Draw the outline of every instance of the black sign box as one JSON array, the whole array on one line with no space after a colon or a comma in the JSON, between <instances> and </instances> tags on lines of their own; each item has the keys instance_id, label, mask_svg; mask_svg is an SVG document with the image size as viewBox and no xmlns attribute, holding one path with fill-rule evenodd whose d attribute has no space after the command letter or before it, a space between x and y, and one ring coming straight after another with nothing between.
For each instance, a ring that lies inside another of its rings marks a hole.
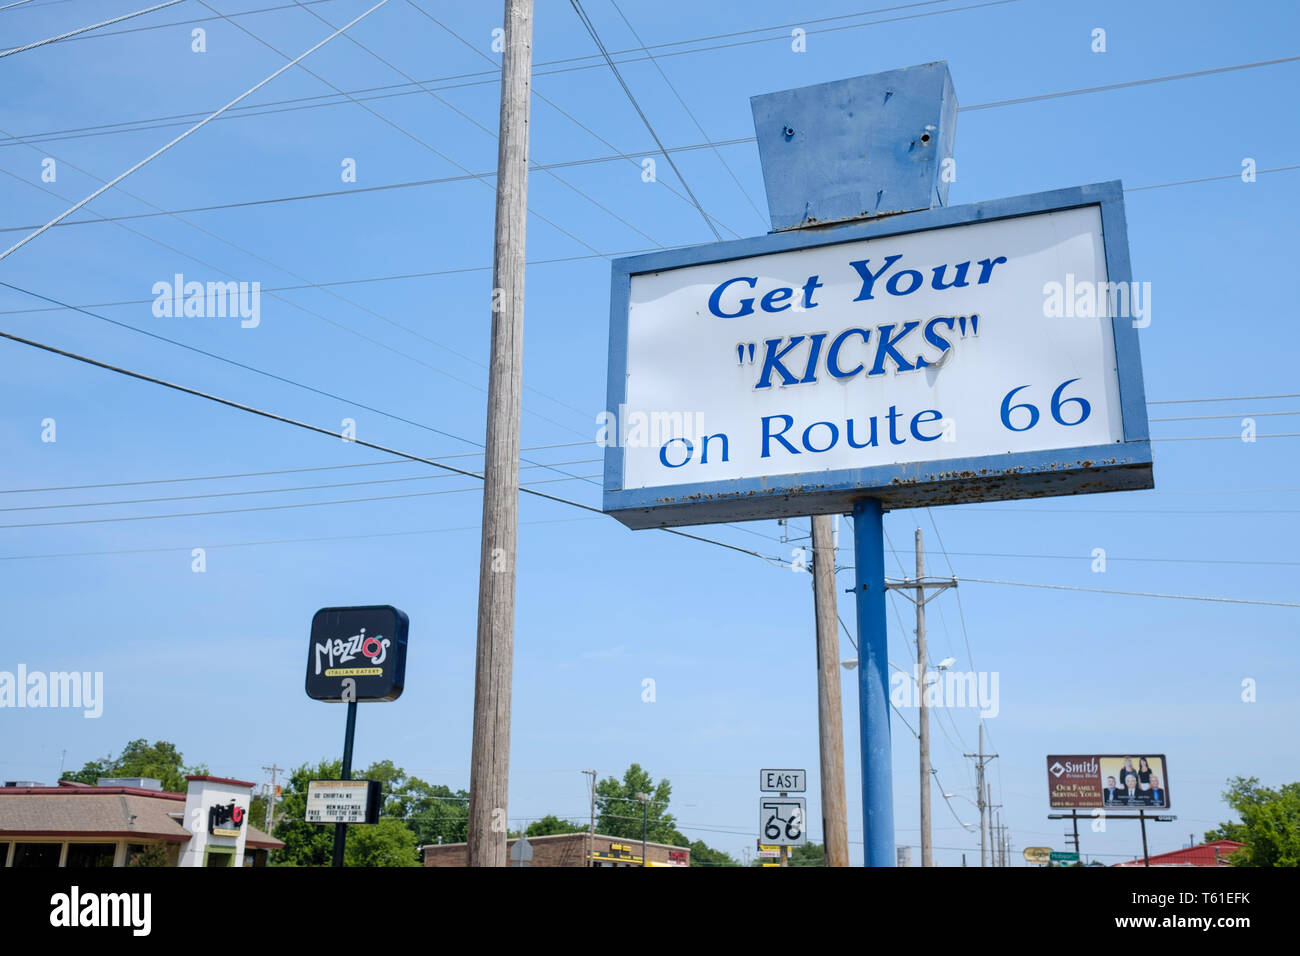
<instances>
[{"instance_id":1,"label":"black sign box","mask_svg":"<svg viewBox=\"0 0 1300 956\"><path fill-rule=\"evenodd\" d=\"M305 687L307 695L313 699L330 702L375 702L396 700L403 692L409 620L405 613L390 605L320 609L312 619Z\"/></svg>"}]
</instances>

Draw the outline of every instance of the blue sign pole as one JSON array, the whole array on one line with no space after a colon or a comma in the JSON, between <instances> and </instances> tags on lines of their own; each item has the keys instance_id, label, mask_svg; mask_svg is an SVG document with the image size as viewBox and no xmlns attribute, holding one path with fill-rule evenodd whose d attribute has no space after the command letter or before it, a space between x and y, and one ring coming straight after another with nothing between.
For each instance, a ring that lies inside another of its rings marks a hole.
<instances>
[{"instance_id":1,"label":"blue sign pole","mask_svg":"<svg viewBox=\"0 0 1300 956\"><path fill-rule=\"evenodd\" d=\"M951 173L957 102L946 63L939 62L753 97L751 101L774 233L946 206ZM859 641L859 696L865 866L895 867L883 526L883 510L878 499L854 501L857 630Z\"/></svg>"},{"instance_id":2,"label":"blue sign pole","mask_svg":"<svg viewBox=\"0 0 1300 956\"><path fill-rule=\"evenodd\" d=\"M892 792L892 774L884 562L883 513L879 502L873 498L856 501L853 509L854 531L856 608L859 651L859 697L865 866L891 867L896 864Z\"/></svg>"}]
</instances>

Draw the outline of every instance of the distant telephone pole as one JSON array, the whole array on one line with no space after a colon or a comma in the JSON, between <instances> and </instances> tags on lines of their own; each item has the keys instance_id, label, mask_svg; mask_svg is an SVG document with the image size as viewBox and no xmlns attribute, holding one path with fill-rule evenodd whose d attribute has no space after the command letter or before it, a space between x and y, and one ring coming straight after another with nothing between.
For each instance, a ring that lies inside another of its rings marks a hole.
<instances>
[{"instance_id":1,"label":"distant telephone pole","mask_svg":"<svg viewBox=\"0 0 1300 956\"><path fill-rule=\"evenodd\" d=\"M277 793L277 776L280 769L274 762L270 767L262 766L263 770L271 774L271 781L268 792L268 799L265 820L265 832L269 835L273 834L274 820L274 812Z\"/></svg>"},{"instance_id":2,"label":"distant telephone pole","mask_svg":"<svg viewBox=\"0 0 1300 956\"><path fill-rule=\"evenodd\" d=\"M467 844L469 866L506 866L506 812L508 793L516 570L524 292L533 0L505 0L495 224L491 335L483 494L475 686Z\"/></svg>"},{"instance_id":3,"label":"distant telephone pole","mask_svg":"<svg viewBox=\"0 0 1300 956\"><path fill-rule=\"evenodd\" d=\"M982 720L979 726L979 750L977 754L965 753L965 757L977 759L977 804L980 814L981 867L987 866L986 855L985 818L989 802L986 798L985 765L987 761L996 758L998 754L985 754L984 749L984 736Z\"/></svg>"},{"instance_id":4,"label":"distant telephone pole","mask_svg":"<svg viewBox=\"0 0 1300 956\"><path fill-rule=\"evenodd\" d=\"M931 777L928 704L927 699L927 658L925 606L928 601L925 590L932 589L938 592L958 585L955 579L927 581L924 575L923 535L919 526L915 531L915 580L886 583L886 589L899 591L913 600L916 612L916 630L917 664L915 677L919 708L920 790L921 867L933 867L931 816ZM913 589L916 596L907 595Z\"/></svg>"},{"instance_id":5,"label":"distant telephone pole","mask_svg":"<svg viewBox=\"0 0 1300 956\"><path fill-rule=\"evenodd\" d=\"M594 805L597 771L593 769L581 771L586 775L589 775L591 779L590 798L590 818L589 831L587 845L587 860L586 864L589 868L594 865L593 853L594 849Z\"/></svg>"}]
</instances>

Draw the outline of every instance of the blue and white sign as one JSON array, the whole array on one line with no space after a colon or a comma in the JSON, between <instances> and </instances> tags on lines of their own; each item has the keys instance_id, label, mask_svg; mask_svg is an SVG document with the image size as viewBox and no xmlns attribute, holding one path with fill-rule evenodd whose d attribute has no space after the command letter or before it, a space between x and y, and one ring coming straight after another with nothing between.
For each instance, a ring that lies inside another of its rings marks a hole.
<instances>
[{"instance_id":1,"label":"blue and white sign","mask_svg":"<svg viewBox=\"0 0 1300 956\"><path fill-rule=\"evenodd\" d=\"M887 508L1153 487L1137 334L1150 320L1150 287L1132 284L1120 183L1111 183L625 258L613 262L608 408L599 437L606 443L604 509L634 528L849 511L855 498L878 497Z\"/></svg>"}]
</instances>

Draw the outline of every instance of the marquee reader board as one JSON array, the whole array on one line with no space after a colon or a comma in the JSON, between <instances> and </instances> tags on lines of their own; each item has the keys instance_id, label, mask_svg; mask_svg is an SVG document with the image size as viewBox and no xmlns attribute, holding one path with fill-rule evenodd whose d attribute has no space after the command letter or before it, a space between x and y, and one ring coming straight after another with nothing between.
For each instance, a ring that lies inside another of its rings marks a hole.
<instances>
[{"instance_id":1,"label":"marquee reader board","mask_svg":"<svg viewBox=\"0 0 1300 956\"><path fill-rule=\"evenodd\" d=\"M608 402L599 437L605 444L604 509L632 529L851 511L853 501L870 496L888 508L1149 488L1154 484L1137 332L1150 305L1133 295L1121 184L1117 181L630 257L613 261Z\"/></svg>"}]
</instances>

